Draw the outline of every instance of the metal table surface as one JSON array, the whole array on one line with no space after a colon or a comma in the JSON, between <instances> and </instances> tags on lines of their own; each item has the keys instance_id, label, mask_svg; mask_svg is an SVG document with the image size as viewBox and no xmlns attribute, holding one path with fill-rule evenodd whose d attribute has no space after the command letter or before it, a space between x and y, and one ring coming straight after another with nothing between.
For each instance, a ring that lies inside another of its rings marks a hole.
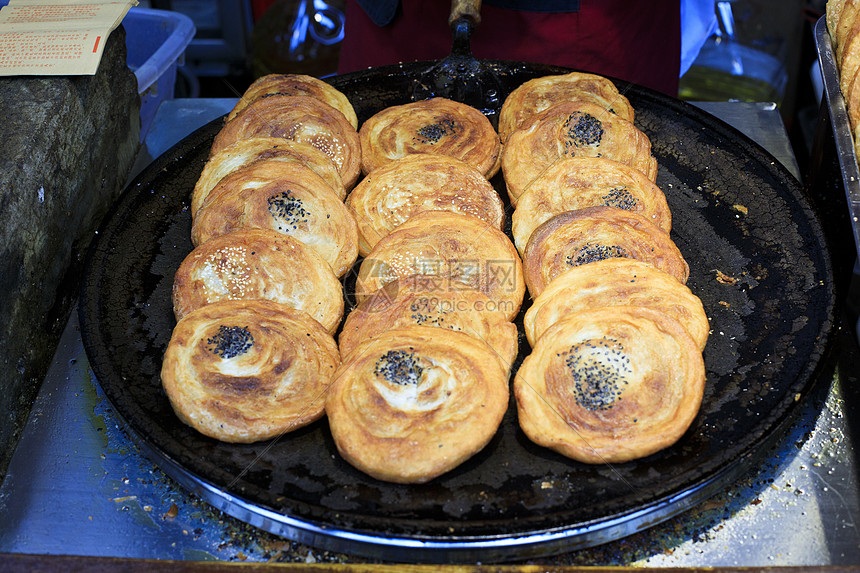
<instances>
[{"instance_id":1,"label":"metal table surface","mask_svg":"<svg viewBox=\"0 0 860 573\"><path fill-rule=\"evenodd\" d=\"M101 556L187 560L365 562L359 558L323 551L276 537L219 512L184 491L141 453L124 431L89 370L75 314L70 319L0 490L0 553ZM858 436L858 413L848 406L857 402L860 353L852 328L838 327L824 373L790 429L754 472L693 510L630 537L590 549L528 561L548 565L628 565L652 567L822 565L860 564L860 494L854 444ZM235 99L189 100L164 101L158 112L137 165L138 170L192 130L229 110ZM752 137L797 176L799 171L778 111L773 104L705 103L696 104Z\"/></svg>"}]
</instances>

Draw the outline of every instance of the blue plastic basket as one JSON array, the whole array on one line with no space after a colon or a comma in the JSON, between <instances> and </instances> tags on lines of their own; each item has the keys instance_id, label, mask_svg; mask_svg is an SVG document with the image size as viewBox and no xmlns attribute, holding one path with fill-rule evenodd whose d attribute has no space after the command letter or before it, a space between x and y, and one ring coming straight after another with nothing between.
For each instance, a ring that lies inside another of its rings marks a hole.
<instances>
[{"instance_id":1,"label":"blue plastic basket","mask_svg":"<svg viewBox=\"0 0 860 573\"><path fill-rule=\"evenodd\" d=\"M126 31L127 59L128 66L136 74L141 102L141 129L140 138L142 142L148 131L160 102L169 99L173 99L178 66L184 62L184 54L196 31L192 20L186 15L171 11L136 7L130 9L122 23Z\"/></svg>"}]
</instances>

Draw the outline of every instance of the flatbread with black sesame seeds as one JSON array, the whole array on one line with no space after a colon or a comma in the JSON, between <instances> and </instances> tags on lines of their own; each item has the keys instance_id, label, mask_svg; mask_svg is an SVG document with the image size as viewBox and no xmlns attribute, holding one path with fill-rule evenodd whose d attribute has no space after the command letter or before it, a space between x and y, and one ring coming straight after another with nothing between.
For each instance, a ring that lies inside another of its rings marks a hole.
<instances>
[{"instance_id":1,"label":"flatbread with black sesame seeds","mask_svg":"<svg viewBox=\"0 0 860 573\"><path fill-rule=\"evenodd\" d=\"M675 443L688 429L700 409L705 383L705 369L702 354L688 333L678 321L659 311L637 306L616 306L588 310L565 318L549 328L523 362L515 377L514 390L520 427L532 441L580 462L594 464L621 463L653 454Z\"/></svg>"},{"instance_id":2,"label":"flatbread with black sesame seeds","mask_svg":"<svg viewBox=\"0 0 860 573\"><path fill-rule=\"evenodd\" d=\"M356 224L352 215L328 184L311 169L302 165L268 158L238 169L222 179L210 192L192 222L191 236L194 246L200 245L217 236L229 233L241 228L256 228L269 229L294 237L314 250L330 265L337 276L343 276L358 258L358 237Z\"/></svg>"},{"instance_id":3,"label":"flatbread with black sesame seeds","mask_svg":"<svg viewBox=\"0 0 860 573\"><path fill-rule=\"evenodd\" d=\"M424 483L455 468L484 448L496 433L509 403L508 376L487 344L462 332L414 325L388 331L363 343L349 354L337 372L327 395L326 412L335 445L343 458L359 470L380 480L398 483Z\"/></svg>"},{"instance_id":4,"label":"flatbread with black sesame seeds","mask_svg":"<svg viewBox=\"0 0 860 573\"><path fill-rule=\"evenodd\" d=\"M326 390L340 362L335 340L321 325L304 312L267 300L228 300L210 304L189 313L175 325L162 363L161 381L170 403L180 420L205 435L224 442L249 443L273 438L307 425L324 415Z\"/></svg>"},{"instance_id":5,"label":"flatbread with black sesame seeds","mask_svg":"<svg viewBox=\"0 0 860 573\"><path fill-rule=\"evenodd\" d=\"M573 101L557 104L530 118L522 127L511 134L505 144L502 156L501 167L509 195L514 203L529 184L560 157L603 157L624 163L640 171L651 181L656 181L657 163L651 152L650 139L631 122L620 117L593 103Z\"/></svg>"}]
</instances>

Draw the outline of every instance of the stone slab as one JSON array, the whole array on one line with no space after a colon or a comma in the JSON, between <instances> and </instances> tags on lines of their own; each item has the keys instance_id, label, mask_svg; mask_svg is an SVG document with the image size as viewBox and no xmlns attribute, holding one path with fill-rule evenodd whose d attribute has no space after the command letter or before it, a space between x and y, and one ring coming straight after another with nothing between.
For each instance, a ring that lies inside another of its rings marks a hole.
<instances>
[{"instance_id":1,"label":"stone slab","mask_svg":"<svg viewBox=\"0 0 860 573\"><path fill-rule=\"evenodd\" d=\"M126 66L125 30L120 26L108 38L98 72L92 76L47 77L25 76L0 78L0 221L0 338L0 475L2 479L24 423L77 297L86 251L103 217L122 190L139 148L140 104L135 75Z\"/></svg>"}]
</instances>

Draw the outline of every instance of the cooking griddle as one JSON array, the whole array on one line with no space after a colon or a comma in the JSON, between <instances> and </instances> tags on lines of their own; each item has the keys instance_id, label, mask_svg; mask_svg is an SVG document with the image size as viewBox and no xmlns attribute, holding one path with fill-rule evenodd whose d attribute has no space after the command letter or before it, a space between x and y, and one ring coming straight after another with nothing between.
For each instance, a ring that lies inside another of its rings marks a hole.
<instances>
[{"instance_id":1,"label":"cooking griddle","mask_svg":"<svg viewBox=\"0 0 860 573\"><path fill-rule=\"evenodd\" d=\"M617 82L636 110L636 124L650 137L659 167L657 183L664 191L673 214L672 237L690 265L689 288L701 298L713 328L704 355L708 379L700 413L687 433L673 446L647 458L620 464L591 466L575 462L531 443L518 427L513 399L496 436L483 451L452 471L424 485L390 485L359 472L338 456L325 419L275 440L249 445L226 444L207 438L181 423L172 411L158 379L162 357L175 324L171 306L172 275L191 248L189 198L222 120L216 120L189 135L143 171L122 195L96 237L87 260L80 310L83 341L96 379L131 434L165 472L214 507L262 529L324 549L389 560L436 562L505 560L574 550L621 538L691 508L751 469L780 436L813 384L833 323L833 281L822 229L799 183L768 153L728 125L690 105L638 86ZM351 99L361 122L384 107L409 101L412 79L424 63L376 68L328 80ZM507 62L491 62L507 93L529 78L571 71L563 68ZM347 309L353 306L354 272L345 279ZM521 330L517 368L529 349ZM501 176L492 183L506 197Z\"/></svg>"}]
</instances>

